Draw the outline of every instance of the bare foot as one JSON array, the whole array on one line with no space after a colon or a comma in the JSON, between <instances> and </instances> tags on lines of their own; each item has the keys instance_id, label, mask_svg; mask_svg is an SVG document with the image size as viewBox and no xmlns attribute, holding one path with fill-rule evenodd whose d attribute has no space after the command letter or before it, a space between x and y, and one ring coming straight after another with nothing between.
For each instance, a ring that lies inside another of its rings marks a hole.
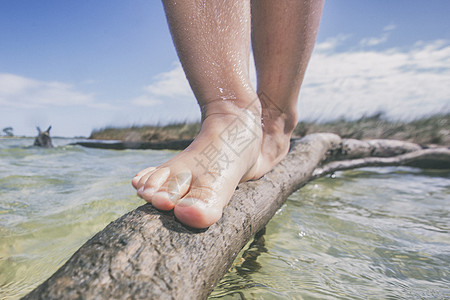
<instances>
[{"instance_id":1,"label":"bare foot","mask_svg":"<svg viewBox=\"0 0 450 300\"><path fill-rule=\"evenodd\" d=\"M279 142L284 142L286 138L278 138L273 128L279 128L269 121L266 129L272 129L266 134L262 133L260 108L252 109L239 108L234 105L227 105L216 103L202 123L202 128L199 134L189 147L167 162L158 167L147 168L138 173L132 181L133 186L137 189L138 195L157 208L163 210L173 210L178 220L187 225L196 228L205 228L218 221L221 217L223 208L232 196L237 185L241 182L259 178L272 169L286 154L289 146L289 137L287 141L287 145L281 146ZM262 144L267 148L262 150Z\"/></svg>"},{"instance_id":2,"label":"bare foot","mask_svg":"<svg viewBox=\"0 0 450 300\"><path fill-rule=\"evenodd\" d=\"M252 110L238 107L232 103L223 103L219 101L210 105L199 134L188 148L170 160L158 167L145 169L136 175L132 182L133 186L137 189L138 195L157 208L163 210L173 210L178 220L189 226L197 228L205 228L219 220L222 214L223 207L227 204L239 182L248 180L257 176L254 167L259 155L262 137L260 118L260 109Z\"/></svg>"}]
</instances>

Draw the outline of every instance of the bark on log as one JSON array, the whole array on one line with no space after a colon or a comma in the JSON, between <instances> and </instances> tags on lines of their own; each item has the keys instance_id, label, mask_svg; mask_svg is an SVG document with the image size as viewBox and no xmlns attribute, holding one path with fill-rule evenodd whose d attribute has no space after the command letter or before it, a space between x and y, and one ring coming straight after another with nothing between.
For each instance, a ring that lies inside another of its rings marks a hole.
<instances>
[{"instance_id":1,"label":"bark on log","mask_svg":"<svg viewBox=\"0 0 450 300\"><path fill-rule=\"evenodd\" d=\"M334 145L334 147L328 151L326 161L334 161L338 160L368 157L390 157L407 153L420 150L422 149L422 147L414 143L395 140L376 139L364 141L353 139L343 139L338 145Z\"/></svg>"},{"instance_id":2,"label":"bark on log","mask_svg":"<svg viewBox=\"0 0 450 300\"><path fill-rule=\"evenodd\" d=\"M450 169L450 150L447 148L434 148L424 149L420 146L413 143L394 140L384 140L380 139L367 141L363 141L352 139L343 139L340 143L329 150L323 166L319 167L314 171L311 180L340 170L346 170L356 168L376 166L407 166L423 168L446 169Z\"/></svg>"},{"instance_id":3,"label":"bark on log","mask_svg":"<svg viewBox=\"0 0 450 300\"><path fill-rule=\"evenodd\" d=\"M443 148L437 148L435 149L429 149L421 150L393 157L369 157L357 159L331 162L317 169L313 172L311 180L338 171L364 167L387 166L409 166L423 168L446 169L450 169L450 150Z\"/></svg>"},{"instance_id":4,"label":"bark on log","mask_svg":"<svg viewBox=\"0 0 450 300\"><path fill-rule=\"evenodd\" d=\"M367 154L358 146L354 152L342 146L354 143L354 139L347 144L334 134L313 134L295 142L288 156L270 172L259 180L241 184L225 209L221 220L205 230L195 230L187 227L176 221L172 213L158 211L148 204L142 206L113 222L83 245L55 274L25 297L23 299L205 299L214 286L226 272L241 249L254 234L263 228L292 192L304 185L312 178L312 173L324 159L330 160L346 151L349 158ZM449 161L449 149L442 149L444 160ZM418 147L407 145L407 153ZM368 143L369 147L381 148Z\"/></svg>"}]
</instances>

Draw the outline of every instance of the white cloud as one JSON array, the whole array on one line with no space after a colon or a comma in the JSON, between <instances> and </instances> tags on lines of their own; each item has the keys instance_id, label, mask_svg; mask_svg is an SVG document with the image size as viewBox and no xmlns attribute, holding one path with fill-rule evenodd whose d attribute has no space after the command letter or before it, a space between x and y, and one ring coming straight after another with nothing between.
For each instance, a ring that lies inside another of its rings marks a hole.
<instances>
[{"instance_id":1,"label":"white cloud","mask_svg":"<svg viewBox=\"0 0 450 300\"><path fill-rule=\"evenodd\" d=\"M390 24L386 26L383 28L383 31L392 31L396 29L398 27L394 24Z\"/></svg>"},{"instance_id":2,"label":"white cloud","mask_svg":"<svg viewBox=\"0 0 450 300\"><path fill-rule=\"evenodd\" d=\"M365 38L360 41L360 45L364 47L369 47L379 45L387 42L390 35L390 32L396 29L396 25L392 24L388 25L383 28L383 33L378 37L371 37Z\"/></svg>"},{"instance_id":3,"label":"white cloud","mask_svg":"<svg viewBox=\"0 0 450 300\"><path fill-rule=\"evenodd\" d=\"M439 40L430 42L419 42L407 50L391 49L380 51L357 50L344 52L336 52L326 44L327 51L321 51L324 47L318 44L311 60L301 92L299 110L302 119L328 119L343 116L350 118L357 118L365 114L369 114L379 111L384 111L389 117L399 119L407 119L437 112L449 111L450 107L450 45L448 41Z\"/></svg>"},{"instance_id":4,"label":"white cloud","mask_svg":"<svg viewBox=\"0 0 450 300\"><path fill-rule=\"evenodd\" d=\"M379 37L375 37L365 38L360 41L360 45L365 46L374 46L387 42L389 35L388 33L385 33Z\"/></svg>"},{"instance_id":5,"label":"white cloud","mask_svg":"<svg viewBox=\"0 0 450 300\"><path fill-rule=\"evenodd\" d=\"M176 63L174 68L172 70L160 74L155 77L155 82L144 88L151 95L158 96L175 98L176 97L182 97L182 98L191 96L192 94L189 84L186 78L180 63Z\"/></svg>"},{"instance_id":6,"label":"white cloud","mask_svg":"<svg viewBox=\"0 0 450 300\"><path fill-rule=\"evenodd\" d=\"M338 36L326 39L324 42L316 44L315 46L315 50L318 51L329 51L334 50L339 46L341 45L352 36L350 35L339 34Z\"/></svg>"},{"instance_id":7,"label":"white cloud","mask_svg":"<svg viewBox=\"0 0 450 300\"><path fill-rule=\"evenodd\" d=\"M154 77L154 81L143 89L145 93L132 100L131 103L137 106L141 106L148 107L157 105L167 101L167 100L186 101L193 101L195 104L195 99L180 63L176 62L171 70L161 73Z\"/></svg>"},{"instance_id":8,"label":"white cloud","mask_svg":"<svg viewBox=\"0 0 450 300\"><path fill-rule=\"evenodd\" d=\"M0 73L0 105L5 107L28 108L33 108L45 106L78 106L82 105L87 106L105 106L100 103L95 103L92 94L89 94L78 91L71 85L64 83L55 81L49 82L41 81L12 74L4 73Z\"/></svg>"},{"instance_id":9,"label":"white cloud","mask_svg":"<svg viewBox=\"0 0 450 300\"><path fill-rule=\"evenodd\" d=\"M340 117L357 118L363 115L383 111L390 117L398 119L407 119L450 109L450 42L443 40L428 42L419 42L404 51L396 48L377 50L346 45L350 35L339 35L316 45L301 91L299 109L301 119L332 119ZM178 62L172 69L155 77L155 82L144 88L145 93L131 102L138 106L157 106L158 115L164 113L175 118L181 115L184 117L197 116L198 112L196 101L183 72L182 66ZM256 80L255 68L250 69L250 78L254 85ZM395 26L386 26L385 31L393 30ZM343 51L344 47L354 50Z\"/></svg>"}]
</instances>

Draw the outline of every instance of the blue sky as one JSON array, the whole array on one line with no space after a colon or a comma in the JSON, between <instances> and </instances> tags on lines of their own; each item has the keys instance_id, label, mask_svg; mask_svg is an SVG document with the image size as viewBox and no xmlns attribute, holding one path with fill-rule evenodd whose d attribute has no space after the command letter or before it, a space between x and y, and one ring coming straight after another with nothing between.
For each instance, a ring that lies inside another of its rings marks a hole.
<instances>
[{"instance_id":1,"label":"blue sky","mask_svg":"<svg viewBox=\"0 0 450 300\"><path fill-rule=\"evenodd\" d=\"M11 125L16 135L35 135L37 124L43 128L52 125L52 134L56 136L88 136L92 129L113 125L151 124L200 119L200 113L180 66L169 33L160 1L148 0L99 0L95 1L1 0L0 5L0 129ZM327 120L340 117L353 118L383 110L391 119L410 119L433 113L450 112L450 1L386 0L327 0L317 42L301 92L298 108L301 120Z\"/></svg>"}]
</instances>

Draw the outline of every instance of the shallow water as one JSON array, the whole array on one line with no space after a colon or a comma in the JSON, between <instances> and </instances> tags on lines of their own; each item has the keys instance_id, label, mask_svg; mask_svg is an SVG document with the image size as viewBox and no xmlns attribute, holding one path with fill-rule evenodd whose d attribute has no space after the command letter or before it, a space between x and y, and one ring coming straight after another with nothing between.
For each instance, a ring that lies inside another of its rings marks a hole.
<instances>
[{"instance_id":1,"label":"shallow water","mask_svg":"<svg viewBox=\"0 0 450 300\"><path fill-rule=\"evenodd\" d=\"M53 139L56 148L46 149L31 147L34 139L0 139L0 299L15 299L25 294L49 276L71 256L85 241L112 221L127 212L143 204L129 182L136 172L152 164L160 164L176 153L167 151L117 151L92 149L67 145L75 140Z\"/></svg>"},{"instance_id":2,"label":"shallow water","mask_svg":"<svg viewBox=\"0 0 450 300\"><path fill-rule=\"evenodd\" d=\"M337 173L335 178L324 178L314 181L292 195L267 226L263 240L257 240L245 247L229 272L212 293L211 298L234 299L450 299L450 293L450 188L449 171L426 171L409 168L366 168Z\"/></svg>"},{"instance_id":3,"label":"shallow water","mask_svg":"<svg viewBox=\"0 0 450 300\"><path fill-rule=\"evenodd\" d=\"M369 168L337 173L335 178L325 178L314 181L292 195L268 225L263 236L245 247L228 274L221 281L209 298L236 299L440 299L450 298L450 206L449 171L426 171L409 168ZM49 276L71 256L85 241L111 221L142 204L129 183L135 172L150 165L156 165L173 156L176 152L135 150L119 151L92 149L67 145L74 140L54 139L55 149L43 149L32 147L33 139L0 139L0 299L16 299L24 295Z\"/></svg>"}]
</instances>

